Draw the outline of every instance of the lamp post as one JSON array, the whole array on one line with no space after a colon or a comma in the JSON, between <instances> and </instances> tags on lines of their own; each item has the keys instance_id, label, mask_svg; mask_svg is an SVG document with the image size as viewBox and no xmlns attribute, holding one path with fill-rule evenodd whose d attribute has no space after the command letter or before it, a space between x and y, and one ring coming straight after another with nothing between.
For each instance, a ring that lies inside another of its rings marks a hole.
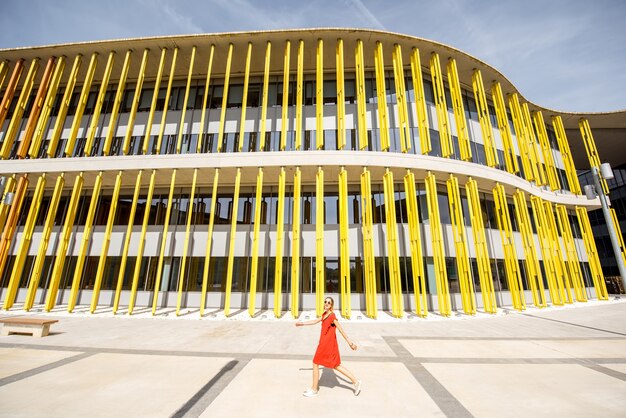
<instances>
[{"instance_id":1,"label":"lamp post","mask_svg":"<svg viewBox=\"0 0 626 418\"><path fill-rule=\"evenodd\" d=\"M612 218L609 208L610 204L609 199L604 193L603 189L600 182L600 177L606 180L614 178L612 170L609 163L603 163L600 168L596 167L591 168L594 185L588 185L584 187L586 195L588 199L595 199L596 195L600 200L601 206L607 227L610 239L624 288L626 288L626 267L621 252L620 243Z\"/></svg>"}]
</instances>

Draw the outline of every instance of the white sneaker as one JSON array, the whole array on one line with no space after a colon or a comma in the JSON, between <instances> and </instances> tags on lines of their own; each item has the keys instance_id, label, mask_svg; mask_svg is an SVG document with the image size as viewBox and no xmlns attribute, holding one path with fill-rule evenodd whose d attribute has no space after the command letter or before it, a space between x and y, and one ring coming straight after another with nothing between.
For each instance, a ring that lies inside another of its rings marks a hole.
<instances>
[{"instance_id":1,"label":"white sneaker","mask_svg":"<svg viewBox=\"0 0 626 418\"><path fill-rule=\"evenodd\" d=\"M318 395L318 391L316 391L312 389L307 389L307 390L303 392L303 396L308 397L314 397Z\"/></svg>"},{"instance_id":2,"label":"white sneaker","mask_svg":"<svg viewBox=\"0 0 626 418\"><path fill-rule=\"evenodd\" d=\"M356 384L354 384L354 395L357 396L360 394L361 390L362 381L358 379Z\"/></svg>"}]
</instances>

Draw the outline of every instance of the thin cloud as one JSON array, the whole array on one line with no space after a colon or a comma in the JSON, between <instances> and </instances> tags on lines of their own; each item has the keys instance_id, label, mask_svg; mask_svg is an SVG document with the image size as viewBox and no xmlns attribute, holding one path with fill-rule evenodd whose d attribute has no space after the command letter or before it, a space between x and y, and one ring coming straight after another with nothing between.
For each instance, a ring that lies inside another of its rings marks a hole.
<instances>
[{"instance_id":1,"label":"thin cloud","mask_svg":"<svg viewBox=\"0 0 626 418\"><path fill-rule=\"evenodd\" d=\"M361 0L344 0L344 3L358 12L364 20L368 23L370 27L382 30L386 30L385 26L376 17L364 4Z\"/></svg>"}]
</instances>

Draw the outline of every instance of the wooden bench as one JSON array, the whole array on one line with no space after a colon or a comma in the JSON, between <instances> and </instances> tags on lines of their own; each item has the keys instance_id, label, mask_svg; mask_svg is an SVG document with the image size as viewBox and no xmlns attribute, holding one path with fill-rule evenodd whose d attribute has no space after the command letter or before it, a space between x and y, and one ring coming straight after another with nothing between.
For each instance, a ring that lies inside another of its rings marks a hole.
<instances>
[{"instance_id":1,"label":"wooden bench","mask_svg":"<svg viewBox=\"0 0 626 418\"><path fill-rule=\"evenodd\" d=\"M58 322L58 320L42 318L24 317L12 317L8 318L2 318L0 321L3 325L0 335L7 336L12 333L32 334L35 337L43 337L48 335L51 324Z\"/></svg>"}]
</instances>

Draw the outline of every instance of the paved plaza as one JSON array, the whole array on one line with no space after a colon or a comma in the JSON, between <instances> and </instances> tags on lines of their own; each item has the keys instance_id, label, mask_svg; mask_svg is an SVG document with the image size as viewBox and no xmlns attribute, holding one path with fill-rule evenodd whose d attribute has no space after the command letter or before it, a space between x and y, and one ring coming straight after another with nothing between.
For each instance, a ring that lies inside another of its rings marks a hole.
<instances>
[{"instance_id":1,"label":"paved plaza","mask_svg":"<svg viewBox=\"0 0 626 418\"><path fill-rule=\"evenodd\" d=\"M49 317L59 320L44 339L23 335L0 336L0 417L399 417L483 417L626 416L626 299L614 299L519 312L503 309L496 315L479 314L474 317L458 314L446 319L432 313L426 320L410 315L398 320L381 311L376 322L354 312L351 320L340 319L349 337L360 346L354 353L338 334L343 365L364 381L362 393L356 398L347 379L331 370L322 370L319 396L305 399L301 393L311 385L311 361L319 336L319 325L296 328L289 312L277 319L271 312L261 312L251 319L246 312L237 312L225 319L220 311L208 312L200 320L198 310L185 311L179 318L171 310L161 310L154 318L145 309L130 317L121 310L114 316L107 307L90 316L82 306L73 314L66 314L62 305L50 313L43 313L40 306L28 314L18 308L0 313L0 317L24 315ZM312 312L304 312L300 319L311 319Z\"/></svg>"}]
</instances>

